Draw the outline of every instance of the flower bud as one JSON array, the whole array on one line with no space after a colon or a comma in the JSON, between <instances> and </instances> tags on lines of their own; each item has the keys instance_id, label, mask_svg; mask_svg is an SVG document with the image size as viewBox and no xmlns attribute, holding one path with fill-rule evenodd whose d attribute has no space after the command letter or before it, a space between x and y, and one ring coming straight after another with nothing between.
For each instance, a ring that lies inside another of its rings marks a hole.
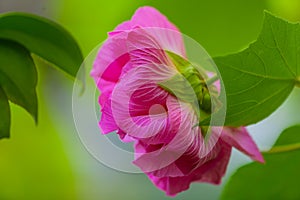
<instances>
[{"instance_id":1,"label":"flower bud","mask_svg":"<svg viewBox=\"0 0 300 200\"><path fill-rule=\"evenodd\" d=\"M177 95L175 94L176 97L182 100L187 101L188 98L190 103L191 102L192 102L190 98L187 97L188 93L186 92L188 87L191 87L193 91L194 95L191 96L197 95L196 96L200 109L205 112L211 114L212 103L210 91L209 91L208 87L205 82L205 79L207 79L207 75L198 71L193 64L178 55L171 52L167 52L167 55L169 55L170 59L180 73L183 78L182 80L186 82L184 83L179 83L179 79L177 79L177 84L174 80L173 83L174 90L178 90L178 88L183 88L183 85L185 85L185 90L177 93L180 94L186 93L182 99L183 96ZM162 88L166 89L166 86Z\"/></svg>"}]
</instances>

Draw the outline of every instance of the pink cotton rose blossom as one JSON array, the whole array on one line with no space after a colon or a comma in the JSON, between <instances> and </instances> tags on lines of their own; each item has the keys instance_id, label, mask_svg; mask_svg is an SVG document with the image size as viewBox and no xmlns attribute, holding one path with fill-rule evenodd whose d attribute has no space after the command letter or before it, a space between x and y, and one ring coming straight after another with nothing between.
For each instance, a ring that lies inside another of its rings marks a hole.
<instances>
[{"instance_id":1,"label":"pink cotton rose blossom","mask_svg":"<svg viewBox=\"0 0 300 200\"><path fill-rule=\"evenodd\" d=\"M224 127L214 143L207 152L204 147L204 137L201 127L194 125L199 123L199 116L189 101L185 101L161 87L161 83L171 79L179 73L174 63L167 52L171 52L185 59L186 55L182 37L176 26L169 22L166 17L153 8L149 7L143 7L138 9L130 21L125 22L116 27L114 31L109 33L109 37L100 50L94 63L93 69L91 73L101 93L99 100L102 110L100 125L101 130L105 134L116 131L124 142L133 142L135 154L134 164L138 166L150 179L157 187L165 191L167 195L172 196L189 188L191 182L205 182L215 184L219 184L226 171L232 148L232 146L259 162L264 162L263 158L257 147L244 127L236 128ZM212 127L212 137L221 127Z\"/></svg>"}]
</instances>

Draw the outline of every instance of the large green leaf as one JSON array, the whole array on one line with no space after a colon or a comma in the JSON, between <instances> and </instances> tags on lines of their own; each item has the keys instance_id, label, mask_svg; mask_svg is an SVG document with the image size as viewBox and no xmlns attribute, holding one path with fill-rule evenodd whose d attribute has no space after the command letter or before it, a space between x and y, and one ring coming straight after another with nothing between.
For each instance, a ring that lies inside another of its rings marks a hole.
<instances>
[{"instance_id":1,"label":"large green leaf","mask_svg":"<svg viewBox=\"0 0 300 200\"><path fill-rule=\"evenodd\" d=\"M10 121L10 109L7 97L5 93L1 87L0 85L0 119L0 139L3 138L7 138L9 137Z\"/></svg>"},{"instance_id":2,"label":"large green leaf","mask_svg":"<svg viewBox=\"0 0 300 200\"><path fill-rule=\"evenodd\" d=\"M12 40L17 42L21 44L26 47L29 51L54 64L58 67L74 77L75 77L78 70L83 60L83 57L79 48L77 44L71 35L64 29L59 25L45 18L29 14L21 13L9 13L7 14L0 15L0 38Z\"/></svg>"},{"instance_id":3,"label":"large green leaf","mask_svg":"<svg viewBox=\"0 0 300 200\"><path fill-rule=\"evenodd\" d=\"M246 49L241 52L227 56L214 58L224 82L227 99L227 108L226 125L237 126L255 123L267 117L279 107L286 99L294 87L299 84L300 70L300 25L290 23L274 16L265 11L265 16L263 28L257 40Z\"/></svg>"},{"instance_id":4,"label":"large green leaf","mask_svg":"<svg viewBox=\"0 0 300 200\"><path fill-rule=\"evenodd\" d=\"M27 110L33 117L37 122L37 97L36 93L37 77L37 73L32 59L29 51L19 44L15 42L0 39L0 84L9 100L21 106ZM4 109L1 107L0 105L0 109Z\"/></svg>"},{"instance_id":5,"label":"large green leaf","mask_svg":"<svg viewBox=\"0 0 300 200\"><path fill-rule=\"evenodd\" d=\"M241 168L233 175L223 191L222 199L227 200L241 200L239 199L247 200L247 199L251 200L262 199L266 200L281 199L297 200L300 199L299 181L300 171L299 173L300 165L300 125L298 125L287 129L283 132L277 141L274 148L267 153L264 153L264 157L266 161L265 165L254 163L249 164Z\"/></svg>"}]
</instances>

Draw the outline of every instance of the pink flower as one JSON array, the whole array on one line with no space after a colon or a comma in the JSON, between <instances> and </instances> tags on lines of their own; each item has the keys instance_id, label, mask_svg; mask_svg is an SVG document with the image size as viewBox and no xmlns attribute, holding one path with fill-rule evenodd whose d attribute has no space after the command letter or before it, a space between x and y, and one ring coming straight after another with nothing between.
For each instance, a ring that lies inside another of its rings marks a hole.
<instances>
[{"instance_id":1,"label":"pink flower","mask_svg":"<svg viewBox=\"0 0 300 200\"><path fill-rule=\"evenodd\" d=\"M104 135L116 130L123 142L135 142L135 157L134 164L144 171L156 186L165 191L167 195L173 196L182 191L187 190L191 182L205 182L215 184L219 184L226 171L232 147L236 148L257 161L264 162L261 154L245 128L217 127L211 127L210 143L205 141L202 127L194 125L199 123L199 115L192 102L189 98L194 99L202 98L193 89L189 89L180 78L168 86L167 82L181 73L172 57L172 53L184 59L186 55L182 37L176 26L169 22L166 17L153 8L149 7L142 7L137 10L132 19L121 24L113 31L109 33L109 37L101 48L95 61L91 74L94 78L101 93L99 100L102 110L100 126ZM164 84L171 88L164 88Z\"/></svg>"}]
</instances>

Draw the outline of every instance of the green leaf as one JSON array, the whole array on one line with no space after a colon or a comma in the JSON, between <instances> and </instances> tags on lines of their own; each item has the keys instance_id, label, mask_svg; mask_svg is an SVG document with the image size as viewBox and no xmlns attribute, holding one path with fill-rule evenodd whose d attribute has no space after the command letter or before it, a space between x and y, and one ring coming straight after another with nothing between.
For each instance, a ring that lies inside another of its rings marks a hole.
<instances>
[{"instance_id":1,"label":"green leaf","mask_svg":"<svg viewBox=\"0 0 300 200\"><path fill-rule=\"evenodd\" d=\"M300 125L298 125L287 129L283 132L277 140L275 144L275 146L280 146L284 145L293 144L297 142L300 143Z\"/></svg>"},{"instance_id":2,"label":"green leaf","mask_svg":"<svg viewBox=\"0 0 300 200\"><path fill-rule=\"evenodd\" d=\"M70 34L59 25L45 18L29 14L21 13L9 13L0 15L0 38L5 39L16 41L26 47L29 51L54 64L58 67L72 76L75 77L80 66L83 61L83 57L79 48L76 42Z\"/></svg>"},{"instance_id":3,"label":"green leaf","mask_svg":"<svg viewBox=\"0 0 300 200\"><path fill-rule=\"evenodd\" d=\"M0 88L0 123L0 139L4 138L8 138L9 137L10 125L10 109L7 97L5 93L1 87Z\"/></svg>"},{"instance_id":4,"label":"green leaf","mask_svg":"<svg viewBox=\"0 0 300 200\"><path fill-rule=\"evenodd\" d=\"M19 44L15 42L0 39L0 84L9 100L21 106L27 110L33 117L37 122L37 97L36 93L37 77L37 72L29 51Z\"/></svg>"},{"instance_id":5,"label":"green leaf","mask_svg":"<svg viewBox=\"0 0 300 200\"><path fill-rule=\"evenodd\" d=\"M227 56L214 58L224 82L227 100L227 106L226 125L237 126L253 124L267 117L279 107L286 99L295 86L299 84L300 70L300 25L291 23L276 17L265 11L265 15L263 28L257 40L246 49L241 52Z\"/></svg>"},{"instance_id":6,"label":"green leaf","mask_svg":"<svg viewBox=\"0 0 300 200\"><path fill-rule=\"evenodd\" d=\"M242 167L233 175L225 187L222 196L222 200L238 200L243 199L248 200L265 199L263 200L284 199L294 200L300 199L299 181L300 157L300 146L297 148L286 149L282 152L275 153L271 151L263 154L267 164L263 165L258 163L252 163ZM283 132L275 144L274 148L279 148L284 149L283 147L293 146L294 143L300 144L300 124L287 129Z\"/></svg>"}]
</instances>

